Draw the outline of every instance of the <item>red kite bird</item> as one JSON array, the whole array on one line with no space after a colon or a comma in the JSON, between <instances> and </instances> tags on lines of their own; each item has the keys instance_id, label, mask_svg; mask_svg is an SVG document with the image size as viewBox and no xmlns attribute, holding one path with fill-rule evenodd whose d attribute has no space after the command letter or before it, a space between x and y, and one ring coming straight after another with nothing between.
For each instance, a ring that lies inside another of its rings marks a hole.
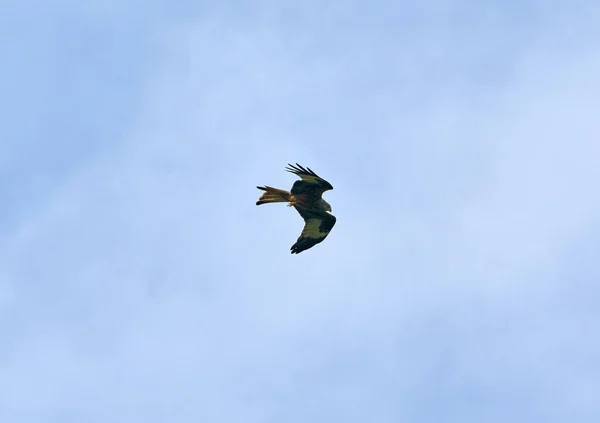
<instances>
[{"instance_id":1,"label":"red kite bird","mask_svg":"<svg viewBox=\"0 0 600 423\"><path fill-rule=\"evenodd\" d=\"M321 242L326 238L336 222L335 216L331 215L332 208L322 197L323 192L334 189L331 184L319 176L309 168L304 168L298 164L294 165L288 164L286 170L299 176L301 180L294 182L290 192L266 186L256 188L265 191L255 205L278 202L289 202L288 206L293 206L299 213L305 222L302 232L296 243L291 248L291 254L297 254L308 249Z\"/></svg>"}]
</instances>

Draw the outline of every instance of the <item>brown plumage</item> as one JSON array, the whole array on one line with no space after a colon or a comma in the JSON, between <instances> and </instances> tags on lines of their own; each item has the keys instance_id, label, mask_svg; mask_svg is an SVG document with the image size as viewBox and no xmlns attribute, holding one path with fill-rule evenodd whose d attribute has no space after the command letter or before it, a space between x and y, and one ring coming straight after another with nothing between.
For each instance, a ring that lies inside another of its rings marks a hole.
<instances>
[{"instance_id":1,"label":"brown plumage","mask_svg":"<svg viewBox=\"0 0 600 423\"><path fill-rule=\"evenodd\" d=\"M259 205L267 203L282 202L292 202L292 196L290 192L283 190L267 186L262 187L258 187L256 188L266 191L261 196L255 205Z\"/></svg>"},{"instance_id":2,"label":"brown plumage","mask_svg":"<svg viewBox=\"0 0 600 423\"><path fill-rule=\"evenodd\" d=\"M323 192L334 189L331 184L319 176L309 168L304 168L298 164L294 165L289 164L286 170L299 176L301 180L295 182L290 191L275 188L268 186L256 187L264 192L255 205L280 202L287 202L297 210L305 222L302 232L296 243L291 248L292 254L297 254L323 241L336 223L336 218L331 214L332 208L322 197Z\"/></svg>"}]
</instances>

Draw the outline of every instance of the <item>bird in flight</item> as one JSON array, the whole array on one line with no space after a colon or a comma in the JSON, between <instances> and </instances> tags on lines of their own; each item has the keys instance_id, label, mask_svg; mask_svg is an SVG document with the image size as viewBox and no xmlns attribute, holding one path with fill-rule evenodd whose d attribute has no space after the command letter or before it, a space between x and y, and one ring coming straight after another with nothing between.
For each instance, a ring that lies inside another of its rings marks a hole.
<instances>
[{"instance_id":1,"label":"bird in flight","mask_svg":"<svg viewBox=\"0 0 600 423\"><path fill-rule=\"evenodd\" d=\"M286 170L298 176L302 179L295 182L290 191L275 188L268 186L256 187L264 192L255 205L259 205L267 203L288 202L288 206L295 208L304 220L305 224L301 234L291 249L291 254L297 254L312 247L325 239L336 223L336 218L331 214L332 208L322 197L323 192L334 189L331 184L319 176L309 168L304 168L298 164L294 165L288 164Z\"/></svg>"}]
</instances>

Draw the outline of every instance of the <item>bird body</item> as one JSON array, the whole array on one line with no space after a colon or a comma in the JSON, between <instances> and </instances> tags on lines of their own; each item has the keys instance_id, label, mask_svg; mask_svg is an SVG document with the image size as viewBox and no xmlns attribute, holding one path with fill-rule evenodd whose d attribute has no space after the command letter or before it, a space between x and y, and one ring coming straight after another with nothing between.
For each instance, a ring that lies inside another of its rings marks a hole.
<instances>
[{"instance_id":1,"label":"bird body","mask_svg":"<svg viewBox=\"0 0 600 423\"><path fill-rule=\"evenodd\" d=\"M330 204L321 197L324 192L333 189L332 185L320 177L309 168L305 168L298 164L288 166L286 170L299 176L302 179L295 182L290 191L275 188L268 186L256 187L264 192L256 203L258 205L269 203L286 202L297 210L305 222L302 232L296 243L291 248L291 254L297 254L323 241L336 223L336 218L331 213L332 209Z\"/></svg>"}]
</instances>

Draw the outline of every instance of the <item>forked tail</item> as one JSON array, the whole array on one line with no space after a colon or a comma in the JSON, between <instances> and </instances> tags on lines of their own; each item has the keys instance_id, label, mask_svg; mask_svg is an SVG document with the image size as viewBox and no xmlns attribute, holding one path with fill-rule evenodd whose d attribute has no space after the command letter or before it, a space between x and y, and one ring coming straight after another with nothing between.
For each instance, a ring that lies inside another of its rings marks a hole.
<instances>
[{"instance_id":1,"label":"forked tail","mask_svg":"<svg viewBox=\"0 0 600 423\"><path fill-rule=\"evenodd\" d=\"M256 203L256 205L259 205L267 203L284 202L291 202L291 193L287 191L267 186L263 187L256 186L259 189L265 191Z\"/></svg>"}]
</instances>

